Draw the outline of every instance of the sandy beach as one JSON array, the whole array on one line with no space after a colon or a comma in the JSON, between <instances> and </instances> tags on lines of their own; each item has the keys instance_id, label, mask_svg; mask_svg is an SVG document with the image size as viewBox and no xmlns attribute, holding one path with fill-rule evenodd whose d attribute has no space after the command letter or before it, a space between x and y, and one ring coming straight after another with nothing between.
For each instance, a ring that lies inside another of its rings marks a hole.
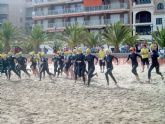
<instances>
[{"instance_id":1,"label":"sandy beach","mask_svg":"<svg viewBox=\"0 0 165 124\"><path fill-rule=\"evenodd\" d=\"M153 70L152 75L152 83L150 84L147 83L147 68L144 73L141 73L141 67L139 66L138 70L141 80L141 82L136 81L135 78L131 72L131 66L127 64L125 65L114 65L114 75L119 83L118 82L119 87L115 86L110 77L110 84L108 87L106 84L105 75L102 73L100 73L98 65L96 70L100 76L92 78L91 87L84 86L82 81L77 81L77 83L70 79L66 79L64 75L61 77L50 80L48 76L42 81L38 81L39 79L33 76L29 79L24 73L21 80L16 77L17 76L12 75L11 81L7 81L5 76L1 77L0 78L0 124L165 124L165 81L162 81L159 75L156 75L155 70ZM165 66L161 66L160 69L165 77Z\"/></svg>"}]
</instances>

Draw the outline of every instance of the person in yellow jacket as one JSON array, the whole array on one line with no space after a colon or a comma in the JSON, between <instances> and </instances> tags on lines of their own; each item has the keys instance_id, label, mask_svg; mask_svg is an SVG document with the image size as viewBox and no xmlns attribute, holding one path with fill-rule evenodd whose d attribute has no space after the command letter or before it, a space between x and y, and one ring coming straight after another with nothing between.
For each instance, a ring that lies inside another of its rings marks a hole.
<instances>
[{"instance_id":1,"label":"person in yellow jacket","mask_svg":"<svg viewBox=\"0 0 165 124\"><path fill-rule=\"evenodd\" d=\"M104 58L106 54L104 50L104 47L101 47L101 50L99 52L99 64L101 72L102 73L104 73L105 65L105 63Z\"/></svg>"},{"instance_id":2,"label":"person in yellow jacket","mask_svg":"<svg viewBox=\"0 0 165 124\"><path fill-rule=\"evenodd\" d=\"M140 53L141 53L142 59L142 72L144 72L145 65L147 65L147 68L149 68L149 49L148 49L146 44L143 44L143 46Z\"/></svg>"}]
</instances>

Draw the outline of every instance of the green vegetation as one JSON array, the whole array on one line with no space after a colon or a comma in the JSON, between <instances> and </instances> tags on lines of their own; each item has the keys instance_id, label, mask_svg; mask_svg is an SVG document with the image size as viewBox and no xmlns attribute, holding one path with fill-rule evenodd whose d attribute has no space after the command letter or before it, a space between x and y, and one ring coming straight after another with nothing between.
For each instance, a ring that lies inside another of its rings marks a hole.
<instances>
[{"instance_id":1,"label":"green vegetation","mask_svg":"<svg viewBox=\"0 0 165 124\"><path fill-rule=\"evenodd\" d=\"M152 34L154 39L155 39L155 40L159 45L161 48L165 47L165 28L162 27L161 31L158 27L157 30L157 31Z\"/></svg>"},{"instance_id":2,"label":"green vegetation","mask_svg":"<svg viewBox=\"0 0 165 124\"><path fill-rule=\"evenodd\" d=\"M126 45L133 46L137 43L138 35L132 36L132 32L133 32L132 28L128 26L124 26L122 23L118 22L114 24L109 25L103 30L99 32L90 32L83 27L77 24L73 25L67 26L64 32L60 32L48 33L42 30L44 29L38 25L34 26L32 30L33 31L27 31L19 30L15 27L9 22L4 22L0 28L0 52L4 52L6 53L10 51L13 46L18 46L22 49L24 53L29 53L30 51L34 51L38 52L39 50L39 45L44 44L48 45L56 50L59 50L66 46L70 47L72 50L74 47L78 47L82 44L83 44L90 48L106 44L109 46L111 45L115 47L115 51L113 52L119 52L119 46L122 45ZM165 47L165 28L160 29L156 29L158 30L152 34L155 40L162 48Z\"/></svg>"}]
</instances>

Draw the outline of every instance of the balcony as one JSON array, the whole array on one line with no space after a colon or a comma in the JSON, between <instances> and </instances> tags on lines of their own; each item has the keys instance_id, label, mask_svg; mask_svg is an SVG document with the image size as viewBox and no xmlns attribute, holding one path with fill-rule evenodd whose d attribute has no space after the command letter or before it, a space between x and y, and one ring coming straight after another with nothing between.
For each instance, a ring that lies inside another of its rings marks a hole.
<instances>
[{"instance_id":1,"label":"balcony","mask_svg":"<svg viewBox=\"0 0 165 124\"><path fill-rule=\"evenodd\" d=\"M65 29L66 26L70 26L76 24L81 25L79 26L84 26L86 28L102 28L106 26L107 25L109 25L115 23L115 21L111 19L104 19L100 20L92 20L84 21L68 22L60 22L52 23L48 23L48 28L45 24L45 27L44 25L40 25L42 26L44 30L52 30ZM128 24L128 20L123 18L121 18L120 21L126 25Z\"/></svg>"},{"instance_id":2,"label":"balcony","mask_svg":"<svg viewBox=\"0 0 165 124\"><path fill-rule=\"evenodd\" d=\"M0 7L0 14L8 14L8 7L2 7L4 8Z\"/></svg>"},{"instance_id":3,"label":"balcony","mask_svg":"<svg viewBox=\"0 0 165 124\"><path fill-rule=\"evenodd\" d=\"M0 4L8 4L9 3L8 0L0 0Z\"/></svg>"},{"instance_id":4,"label":"balcony","mask_svg":"<svg viewBox=\"0 0 165 124\"><path fill-rule=\"evenodd\" d=\"M66 3L72 3L83 2L83 0L33 0L33 5L36 7L45 6L54 5L57 4L55 5Z\"/></svg>"},{"instance_id":5,"label":"balcony","mask_svg":"<svg viewBox=\"0 0 165 124\"><path fill-rule=\"evenodd\" d=\"M123 10L124 8L124 10L128 9L128 3L122 3L118 4L104 5L100 6L90 7L74 8L67 9L53 10L43 11L45 12L41 11L36 11L34 17L34 18L38 16L54 16L59 17L57 16L65 15L66 13L67 17L70 13L71 15L73 14L86 14L93 13L106 12L113 11L111 12L117 11L118 13L118 10Z\"/></svg>"}]
</instances>

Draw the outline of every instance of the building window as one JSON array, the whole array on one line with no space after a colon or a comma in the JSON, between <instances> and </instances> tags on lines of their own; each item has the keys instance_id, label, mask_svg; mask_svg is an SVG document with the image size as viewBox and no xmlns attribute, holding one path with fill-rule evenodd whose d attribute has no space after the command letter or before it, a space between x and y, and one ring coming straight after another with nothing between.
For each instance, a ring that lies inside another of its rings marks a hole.
<instances>
[{"instance_id":1,"label":"building window","mask_svg":"<svg viewBox=\"0 0 165 124\"><path fill-rule=\"evenodd\" d=\"M152 29L150 25L146 25L148 26L136 26L136 33L140 35L151 35L151 29Z\"/></svg>"},{"instance_id":2,"label":"building window","mask_svg":"<svg viewBox=\"0 0 165 124\"><path fill-rule=\"evenodd\" d=\"M136 4L150 4L151 2L151 0L135 0Z\"/></svg>"},{"instance_id":3,"label":"building window","mask_svg":"<svg viewBox=\"0 0 165 124\"><path fill-rule=\"evenodd\" d=\"M161 25L162 23L162 18L156 18L156 25Z\"/></svg>"},{"instance_id":4,"label":"building window","mask_svg":"<svg viewBox=\"0 0 165 124\"><path fill-rule=\"evenodd\" d=\"M163 3L159 3L157 6L157 10L161 10L165 8L164 7Z\"/></svg>"},{"instance_id":5,"label":"building window","mask_svg":"<svg viewBox=\"0 0 165 124\"><path fill-rule=\"evenodd\" d=\"M147 23L151 22L151 13L147 11L140 11L142 12L138 12L136 15L136 23Z\"/></svg>"}]
</instances>

